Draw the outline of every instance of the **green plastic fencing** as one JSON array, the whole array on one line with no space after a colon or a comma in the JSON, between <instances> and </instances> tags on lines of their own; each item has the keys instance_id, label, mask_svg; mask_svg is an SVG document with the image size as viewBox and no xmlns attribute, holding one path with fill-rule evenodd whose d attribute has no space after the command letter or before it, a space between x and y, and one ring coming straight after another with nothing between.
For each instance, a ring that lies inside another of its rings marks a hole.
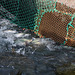
<instances>
[{"instance_id":1,"label":"green plastic fencing","mask_svg":"<svg viewBox=\"0 0 75 75\"><path fill-rule=\"evenodd\" d=\"M53 11L60 13L62 12L59 12L56 8L56 6L57 0L0 0L0 15L1 15L10 20L14 23L18 24L17 25L22 27L25 28L29 29L34 30L34 32L38 35L39 28L41 21L41 20L43 16L46 12L52 12L50 11L55 12ZM72 18L71 22L69 24L68 22L67 29L67 37L68 35L68 31L70 26L74 28L74 25L73 27L72 23L75 17L75 15L69 14L63 13L67 15L68 15L72 16ZM44 12L41 12L42 9ZM36 21L39 19L39 22ZM40 33L39 36L41 36ZM64 43L65 45L65 40ZM74 39L75 41L75 38Z\"/></svg>"}]
</instances>

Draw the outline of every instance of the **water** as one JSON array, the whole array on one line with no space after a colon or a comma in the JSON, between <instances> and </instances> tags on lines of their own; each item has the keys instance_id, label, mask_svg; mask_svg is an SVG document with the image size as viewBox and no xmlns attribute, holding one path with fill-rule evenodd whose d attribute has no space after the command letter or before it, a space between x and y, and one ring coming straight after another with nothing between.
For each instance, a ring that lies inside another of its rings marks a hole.
<instances>
[{"instance_id":1,"label":"water","mask_svg":"<svg viewBox=\"0 0 75 75\"><path fill-rule=\"evenodd\" d=\"M23 31L22 28L20 28L14 24L11 24L8 20L4 19L0 19L0 75L75 75L75 48L73 47L64 46L59 44L55 42L49 38L43 38L41 39L32 32L28 30Z\"/></svg>"}]
</instances>

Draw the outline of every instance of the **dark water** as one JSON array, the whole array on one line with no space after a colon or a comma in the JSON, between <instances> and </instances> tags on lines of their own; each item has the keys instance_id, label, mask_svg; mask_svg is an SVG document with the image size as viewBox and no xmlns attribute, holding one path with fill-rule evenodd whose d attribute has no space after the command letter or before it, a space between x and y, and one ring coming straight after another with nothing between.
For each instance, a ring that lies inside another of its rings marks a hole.
<instances>
[{"instance_id":1,"label":"dark water","mask_svg":"<svg viewBox=\"0 0 75 75\"><path fill-rule=\"evenodd\" d=\"M46 50L48 49L44 46L40 46L35 52L34 54L28 54L28 53L25 55L24 56L20 54L20 55L16 53L9 52L5 52L0 54L0 75L75 75L75 50L69 49L65 49L52 51Z\"/></svg>"}]
</instances>

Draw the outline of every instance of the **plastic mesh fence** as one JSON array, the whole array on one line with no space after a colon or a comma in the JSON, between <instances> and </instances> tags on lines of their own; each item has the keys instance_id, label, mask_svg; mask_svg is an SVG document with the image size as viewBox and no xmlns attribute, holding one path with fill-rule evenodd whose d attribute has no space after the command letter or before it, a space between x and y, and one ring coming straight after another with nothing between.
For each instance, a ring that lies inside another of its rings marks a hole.
<instances>
[{"instance_id":1,"label":"plastic mesh fence","mask_svg":"<svg viewBox=\"0 0 75 75\"><path fill-rule=\"evenodd\" d=\"M4 17L9 19L10 20L14 23L15 23L20 26L24 28L30 29L34 31L35 33L41 37L43 37L44 36L49 38L49 37L56 41L56 42L63 43L63 41L65 45L74 46L75 46L75 13L74 15L75 10L71 8L66 6L66 5L59 3L55 0L28 0L30 1L26 0L0 0L0 14L4 16Z\"/></svg>"}]
</instances>

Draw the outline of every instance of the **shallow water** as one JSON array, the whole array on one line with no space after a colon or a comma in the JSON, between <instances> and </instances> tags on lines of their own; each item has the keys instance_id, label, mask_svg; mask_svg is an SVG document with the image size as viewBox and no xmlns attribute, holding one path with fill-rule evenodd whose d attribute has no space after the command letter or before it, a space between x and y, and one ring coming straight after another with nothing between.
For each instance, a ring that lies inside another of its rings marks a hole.
<instances>
[{"instance_id":1,"label":"shallow water","mask_svg":"<svg viewBox=\"0 0 75 75\"><path fill-rule=\"evenodd\" d=\"M24 30L23 32L22 28L19 27L14 24L11 24L8 20L4 19L0 19L0 75L75 75L75 48L61 45L48 38L43 38L41 39L32 32L28 30Z\"/></svg>"}]
</instances>

